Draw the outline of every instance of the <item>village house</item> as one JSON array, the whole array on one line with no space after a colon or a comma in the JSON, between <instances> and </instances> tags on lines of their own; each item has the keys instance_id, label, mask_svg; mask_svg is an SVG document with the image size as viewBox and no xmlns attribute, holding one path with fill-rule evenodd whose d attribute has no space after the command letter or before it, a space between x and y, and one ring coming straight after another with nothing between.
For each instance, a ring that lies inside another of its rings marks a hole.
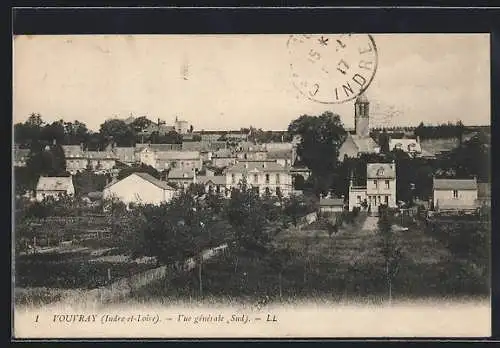
<instances>
[{"instance_id":1,"label":"village house","mask_svg":"<svg viewBox=\"0 0 500 348\"><path fill-rule=\"evenodd\" d=\"M205 192L209 193L210 192L220 194L222 194L227 197L230 191L226 187L226 175L213 175L212 171L207 171L207 174L202 176L196 176L196 183L199 184L204 185L205 189Z\"/></svg>"},{"instance_id":2,"label":"village house","mask_svg":"<svg viewBox=\"0 0 500 348\"><path fill-rule=\"evenodd\" d=\"M356 186L352 177L350 181L349 192L349 210L352 211L354 207L362 207L365 202L372 210L379 207L381 205L385 205L391 208L397 207L396 196L396 168L395 163L368 163L367 166L366 185Z\"/></svg>"},{"instance_id":3,"label":"village house","mask_svg":"<svg viewBox=\"0 0 500 348\"><path fill-rule=\"evenodd\" d=\"M343 199L339 198L326 197L321 197L320 199L319 206L319 210L321 214L341 213L344 209L344 203Z\"/></svg>"},{"instance_id":4,"label":"village house","mask_svg":"<svg viewBox=\"0 0 500 348\"><path fill-rule=\"evenodd\" d=\"M183 142L182 146L182 150L187 151L199 151L202 161L211 161L212 159L213 153L221 149L227 148L226 142L220 141L212 141L214 142L206 141L190 141L188 142Z\"/></svg>"},{"instance_id":5,"label":"village house","mask_svg":"<svg viewBox=\"0 0 500 348\"><path fill-rule=\"evenodd\" d=\"M130 166L136 163L136 154L135 156L136 148L134 147L114 147L113 150L112 150L116 157L116 160L126 165Z\"/></svg>"},{"instance_id":6,"label":"village house","mask_svg":"<svg viewBox=\"0 0 500 348\"><path fill-rule=\"evenodd\" d=\"M241 161L226 169L226 187L230 189L233 188L237 188L239 184L245 176L248 185L257 190L262 195L267 193L273 195L280 195L284 197L288 197L292 190L292 181L289 169L278 164L272 161Z\"/></svg>"},{"instance_id":7,"label":"village house","mask_svg":"<svg viewBox=\"0 0 500 348\"><path fill-rule=\"evenodd\" d=\"M13 159L14 157L13 163L14 167L26 167L27 161L29 157L30 153L30 149L21 149L17 146L15 146L14 149L14 154Z\"/></svg>"},{"instance_id":8,"label":"village house","mask_svg":"<svg viewBox=\"0 0 500 348\"><path fill-rule=\"evenodd\" d=\"M284 149L279 150L276 150L268 151L266 156L268 160L273 160L277 163L285 167L288 166L288 167L292 166L293 160L293 150L291 149Z\"/></svg>"},{"instance_id":9,"label":"village house","mask_svg":"<svg viewBox=\"0 0 500 348\"><path fill-rule=\"evenodd\" d=\"M88 162L89 167L95 172L108 173L115 167L117 159L117 155L109 148L104 151L86 151Z\"/></svg>"},{"instance_id":10,"label":"village house","mask_svg":"<svg viewBox=\"0 0 500 348\"><path fill-rule=\"evenodd\" d=\"M224 168L235 164L238 158L237 157L231 150L226 148L227 149L220 149L214 152L212 155L211 161L213 166L219 168Z\"/></svg>"},{"instance_id":11,"label":"village house","mask_svg":"<svg viewBox=\"0 0 500 348\"><path fill-rule=\"evenodd\" d=\"M202 159L199 151L168 150L164 151L159 146L146 146L139 151L139 162L152 167L159 171L167 170L172 168L189 169L201 169L202 165Z\"/></svg>"},{"instance_id":12,"label":"village house","mask_svg":"<svg viewBox=\"0 0 500 348\"><path fill-rule=\"evenodd\" d=\"M123 179L118 181L113 181L106 186L103 191L103 199L111 199L116 198L128 205L133 204L152 204L157 205L165 202L169 202L174 196L177 191L166 182L155 178L147 173L133 173Z\"/></svg>"},{"instance_id":13,"label":"village house","mask_svg":"<svg viewBox=\"0 0 500 348\"><path fill-rule=\"evenodd\" d=\"M181 169L186 170L200 170L202 167L202 160L201 155L199 151L166 151L164 152L156 152L156 155L154 168L160 171L173 168Z\"/></svg>"},{"instance_id":14,"label":"village house","mask_svg":"<svg viewBox=\"0 0 500 348\"><path fill-rule=\"evenodd\" d=\"M73 175L79 172L86 170L88 163L88 159L82 144L80 145L61 145L65 156L66 170Z\"/></svg>"},{"instance_id":15,"label":"village house","mask_svg":"<svg viewBox=\"0 0 500 348\"><path fill-rule=\"evenodd\" d=\"M369 102L367 98L363 93L355 100L355 128L354 133L348 132L346 138L340 147L338 160L342 161L346 158L356 158L363 154L375 154L380 152L380 146L370 137L369 116Z\"/></svg>"},{"instance_id":16,"label":"village house","mask_svg":"<svg viewBox=\"0 0 500 348\"><path fill-rule=\"evenodd\" d=\"M250 142L242 142L237 145L236 150L236 155L239 160L244 160L263 161L267 159L267 151L264 146L254 144Z\"/></svg>"},{"instance_id":17,"label":"village house","mask_svg":"<svg viewBox=\"0 0 500 348\"><path fill-rule=\"evenodd\" d=\"M115 152L112 151L112 146L108 146L105 151L88 151L84 149L83 144L79 145L61 145L65 156L66 170L73 175L84 170L89 169L93 170L95 172L109 173L115 167L118 157Z\"/></svg>"},{"instance_id":18,"label":"village house","mask_svg":"<svg viewBox=\"0 0 500 348\"><path fill-rule=\"evenodd\" d=\"M472 179L441 179L433 178L433 203L435 211L449 211L472 210L476 209L478 205L478 186L476 178Z\"/></svg>"},{"instance_id":19,"label":"village house","mask_svg":"<svg viewBox=\"0 0 500 348\"><path fill-rule=\"evenodd\" d=\"M169 171L167 178L168 183L173 185L174 187L186 189L192 184L195 183L196 177L196 171L193 169L174 168Z\"/></svg>"},{"instance_id":20,"label":"village house","mask_svg":"<svg viewBox=\"0 0 500 348\"><path fill-rule=\"evenodd\" d=\"M67 195L71 196L75 194L75 190L73 182L72 177L49 177L41 176L38 181L35 193L35 197L37 201L43 201L45 198L52 197L57 200L61 195Z\"/></svg>"}]
</instances>

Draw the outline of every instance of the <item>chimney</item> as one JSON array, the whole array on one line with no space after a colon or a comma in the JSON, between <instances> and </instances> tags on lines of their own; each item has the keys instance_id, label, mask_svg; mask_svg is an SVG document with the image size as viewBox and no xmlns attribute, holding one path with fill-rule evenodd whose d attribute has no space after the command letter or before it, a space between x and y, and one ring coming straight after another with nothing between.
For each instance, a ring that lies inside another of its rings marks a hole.
<instances>
[{"instance_id":1,"label":"chimney","mask_svg":"<svg viewBox=\"0 0 500 348\"><path fill-rule=\"evenodd\" d=\"M84 143L82 143L84 142L80 143L80 149L83 153L84 149Z\"/></svg>"}]
</instances>

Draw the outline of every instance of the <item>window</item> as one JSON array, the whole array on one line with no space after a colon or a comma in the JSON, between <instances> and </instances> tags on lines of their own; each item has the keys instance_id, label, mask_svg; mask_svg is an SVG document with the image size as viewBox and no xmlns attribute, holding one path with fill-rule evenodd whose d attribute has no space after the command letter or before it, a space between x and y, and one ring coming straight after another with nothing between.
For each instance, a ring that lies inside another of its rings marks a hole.
<instances>
[{"instance_id":1,"label":"window","mask_svg":"<svg viewBox=\"0 0 500 348\"><path fill-rule=\"evenodd\" d=\"M258 183L258 174L254 174L254 183Z\"/></svg>"},{"instance_id":2,"label":"window","mask_svg":"<svg viewBox=\"0 0 500 348\"><path fill-rule=\"evenodd\" d=\"M390 181L389 180L385 180L385 188L388 189L390 188Z\"/></svg>"},{"instance_id":3,"label":"window","mask_svg":"<svg viewBox=\"0 0 500 348\"><path fill-rule=\"evenodd\" d=\"M276 184L280 184L280 175L278 174L276 174Z\"/></svg>"},{"instance_id":4,"label":"window","mask_svg":"<svg viewBox=\"0 0 500 348\"><path fill-rule=\"evenodd\" d=\"M382 168L378 169L377 174L377 176L383 176L384 174L384 170L385 169Z\"/></svg>"},{"instance_id":5,"label":"window","mask_svg":"<svg viewBox=\"0 0 500 348\"><path fill-rule=\"evenodd\" d=\"M360 197L358 194L357 199L358 204L361 203L361 195Z\"/></svg>"},{"instance_id":6,"label":"window","mask_svg":"<svg viewBox=\"0 0 500 348\"><path fill-rule=\"evenodd\" d=\"M458 198L458 190L453 190L453 198Z\"/></svg>"},{"instance_id":7,"label":"window","mask_svg":"<svg viewBox=\"0 0 500 348\"><path fill-rule=\"evenodd\" d=\"M232 184L235 184L236 182L235 174L233 174L235 173L231 174L232 182Z\"/></svg>"},{"instance_id":8,"label":"window","mask_svg":"<svg viewBox=\"0 0 500 348\"><path fill-rule=\"evenodd\" d=\"M265 193L266 195L270 195L270 191L269 187L266 187L265 189Z\"/></svg>"},{"instance_id":9,"label":"window","mask_svg":"<svg viewBox=\"0 0 500 348\"><path fill-rule=\"evenodd\" d=\"M268 174L265 175L265 180L266 184L269 184L270 179L270 175Z\"/></svg>"},{"instance_id":10,"label":"window","mask_svg":"<svg viewBox=\"0 0 500 348\"><path fill-rule=\"evenodd\" d=\"M280 187L276 187L276 196L280 197L281 195L281 191Z\"/></svg>"},{"instance_id":11,"label":"window","mask_svg":"<svg viewBox=\"0 0 500 348\"><path fill-rule=\"evenodd\" d=\"M378 189L378 182L379 181L375 180L373 182L375 189Z\"/></svg>"},{"instance_id":12,"label":"window","mask_svg":"<svg viewBox=\"0 0 500 348\"><path fill-rule=\"evenodd\" d=\"M389 196L385 196L384 201L385 199L385 205L388 205L389 200Z\"/></svg>"}]
</instances>

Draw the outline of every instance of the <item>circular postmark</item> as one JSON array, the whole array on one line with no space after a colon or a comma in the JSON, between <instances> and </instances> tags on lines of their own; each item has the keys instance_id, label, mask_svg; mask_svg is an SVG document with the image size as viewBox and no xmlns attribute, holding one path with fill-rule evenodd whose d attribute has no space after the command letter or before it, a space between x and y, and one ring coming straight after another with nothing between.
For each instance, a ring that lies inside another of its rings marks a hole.
<instances>
[{"instance_id":1,"label":"circular postmark","mask_svg":"<svg viewBox=\"0 0 500 348\"><path fill-rule=\"evenodd\" d=\"M287 43L291 61L290 66L293 84L301 94L311 100L321 103L331 104L342 103L352 100L362 93L368 88L374 77L377 69L378 57L376 45L371 35L365 34L345 34L311 35L305 34L301 35L291 35Z\"/></svg>"}]
</instances>

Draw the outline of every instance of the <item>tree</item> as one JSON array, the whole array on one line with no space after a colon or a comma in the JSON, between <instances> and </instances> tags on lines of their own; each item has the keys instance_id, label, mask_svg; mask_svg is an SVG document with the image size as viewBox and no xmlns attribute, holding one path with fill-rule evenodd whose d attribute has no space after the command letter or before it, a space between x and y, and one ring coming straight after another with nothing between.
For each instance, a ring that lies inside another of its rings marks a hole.
<instances>
[{"instance_id":1,"label":"tree","mask_svg":"<svg viewBox=\"0 0 500 348\"><path fill-rule=\"evenodd\" d=\"M65 134L64 121L60 120L44 126L41 130L41 134L40 137L43 142L48 143L53 143L54 141L58 144L62 144L65 139Z\"/></svg>"},{"instance_id":2,"label":"tree","mask_svg":"<svg viewBox=\"0 0 500 348\"><path fill-rule=\"evenodd\" d=\"M388 209L386 208L381 208L378 223L378 233L379 239L378 243L380 252L383 257L385 278L387 283L389 304L392 302L392 281L398 270L401 258L402 258L402 249L397 238L392 229Z\"/></svg>"},{"instance_id":3,"label":"tree","mask_svg":"<svg viewBox=\"0 0 500 348\"><path fill-rule=\"evenodd\" d=\"M131 128L136 132L134 133L139 133L143 131L146 128L153 123L151 120L149 120L146 116L142 116L137 118L131 123Z\"/></svg>"},{"instance_id":4,"label":"tree","mask_svg":"<svg viewBox=\"0 0 500 348\"><path fill-rule=\"evenodd\" d=\"M115 142L117 146L133 146L135 141L135 135L131 127L122 120L114 119L110 119L101 124L99 132L101 136L105 139L109 139Z\"/></svg>"},{"instance_id":5,"label":"tree","mask_svg":"<svg viewBox=\"0 0 500 348\"><path fill-rule=\"evenodd\" d=\"M238 252L242 252L261 255L266 253L271 239L268 233L266 215L259 193L253 190L247 186L246 179L240 183L239 187L232 190L230 198L226 205L225 214L229 222L233 229L234 234L235 248ZM236 273L238 258L236 258L235 272Z\"/></svg>"},{"instance_id":6,"label":"tree","mask_svg":"<svg viewBox=\"0 0 500 348\"><path fill-rule=\"evenodd\" d=\"M339 149L345 138L346 133L340 120L340 116L328 111L319 116L314 116L302 115L288 126L288 131L292 136L297 135L301 135L301 141L298 145L297 150L297 154L305 165L310 169L315 179L316 189L318 193L330 188L332 181L331 173L333 173L338 165L338 160Z\"/></svg>"}]
</instances>

